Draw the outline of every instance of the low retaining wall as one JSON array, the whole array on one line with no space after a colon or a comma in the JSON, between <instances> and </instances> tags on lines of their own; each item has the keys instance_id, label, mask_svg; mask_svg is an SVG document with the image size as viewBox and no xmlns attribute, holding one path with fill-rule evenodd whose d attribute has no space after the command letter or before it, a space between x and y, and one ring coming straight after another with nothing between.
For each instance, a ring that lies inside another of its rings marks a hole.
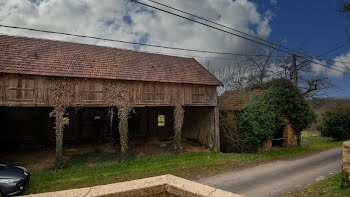
<instances>
[{"instance_id":1,"label":"low retaining wall","mask_svg":"<svg viewBox=\"0 0 350 197\"><path fill-rule=\"evenodd\" d=\"M164 175L160 176L142 179L106 185L96 186L88 188L75 189L62 191L28 195L25 197L78 197L82 196L87 197L110 197L114 196L123 197L137 196L160 197L167 197L169 196L174 197L178 196L183 197L202 197L206 196L213 197L242 197L242 196L201 184L171 175Z\"/></svg>"},{"instance_id":2,"label":"low retaining wall","mask_svg":"<svg viewBox=\"0 0 350 197\"><path fill-rule=\"evenodd\" d=\"M343 170L344 170L350 173L350 141L346 141L348 142L344 142L343 145Z\"/></svg>"}]
</instances>

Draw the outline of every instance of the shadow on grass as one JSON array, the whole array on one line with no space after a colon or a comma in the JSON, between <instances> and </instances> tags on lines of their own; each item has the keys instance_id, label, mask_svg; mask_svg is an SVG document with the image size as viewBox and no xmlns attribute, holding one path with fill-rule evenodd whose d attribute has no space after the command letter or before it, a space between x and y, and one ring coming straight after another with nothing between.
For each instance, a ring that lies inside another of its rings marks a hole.
<instances>
[{"instance_id":1,"label":"shadow on grass","mask_svg":"<svg viewBox=\"0 0 350 197\"><path fill-rule=\"evenodd\" d=\"M99 150L94 150L94 151L82 154L74 155L68 160L67 165L68 163L68 168L73 166L92 165L99 165L108 163L113 162L117 162L119 163L123 161L130 161L136 159L137 153L133 151L129 151L124 157L120 151L116 152L103 152Z\"/></svg>"}]
</instances>

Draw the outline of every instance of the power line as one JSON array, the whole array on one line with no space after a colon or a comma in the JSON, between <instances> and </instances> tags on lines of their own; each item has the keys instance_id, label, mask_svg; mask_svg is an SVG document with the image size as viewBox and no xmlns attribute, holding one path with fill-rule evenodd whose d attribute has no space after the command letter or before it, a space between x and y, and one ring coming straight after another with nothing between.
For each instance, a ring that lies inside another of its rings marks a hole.
<instances>
[{"instance_id":1,"label":"power line","mask_svg":"<svg viewBox=\"0 0 350 197\"><path fill-rule=\"evenodd\" d=\"M173 15L202 25L205 26L215 29L219 31L233 35L239 37L243 39L248 40L267 47L286 53L290 55L295 55L295 54L288 52L290 51L283 50L274 46L271 46L267 44L248 38L244 37L244 36L233 33L204 23L195 20L169 11L144 3L141 2L137 0L129 0L134 2L145 6L148 7ZM350 75L350 73L349 73L345 71L341 71L339 70L320 63L316 62L305 57L300 55L296 55L299 57L312 63L320 65L326 67L326 68L335 70L339 72L345 73L349 75ZM308 58L312 58L314 57L310 57Z\"/></svg>"},{"instance_id":2,"label":"power line","mask_svg":"<svg viewBox=\"0 0 350 197\"><path fill-rule=\"evenodd\" d=\"M325 52L317 56L316 55L317 59L316 57L315 59L323 61L334 62L342 63L343 64L347 63L350 64L350 62L344 61L338 61L333 59L333 60L326 59L322 58L318 58L321 56L323 56L327 54L337 50L346 46L350 44L350 41L348 41L332 49L328 50Z\"/></svg>"},{"instance_id":3,"label":"power line","mask_svg":"<svg viewBox=\"0 0 350 197\"><path fill-rule=\"evenodd\" d=\"M152 0L146 0L156 4L169 8L177 11L203 20L219 26L224 27L226 28L254 38L265 42L291 51L297 53L301 53L293 49L291 49L282 45L275 43L269 41L250 34L244 32L231 27L227 26L221 24L210 20L201 16L195 15L185 11L181 10L177 8L172 7L163 3L160 3L156 1ZM318 58L318 57L323 56L327 54L337 50L350 44L350 42L349 41L333 49L327 51L319 55L318 54L317 58L312 57L315 59L321 60L328 61L343 63L349 63L350 65L350 62L338 61L326 59L322 59Z\"/></svg>"},{"instance_id":4,"label":"power line","mask_svg":"<svg viewBox=\"0 0 350 197\"><path fill-rule=\"evenodd\" d=\"M300 52L293 49L291 49L282 45L275 43L269 41L250 34L244 32L222 24L209 20L208 19L201 16L195 15L185 11L181 10L177 8L172 7L163 3L158 2L153 0L146 0L154 3L171 9L177 11L191 16L197 18L211 23L217 25L234 31L240 33L254 38L270 44L275 45L282 48L286 49L295 53L301 54L300 53ZM312 58L325 61L334 62L345 63L349 63L350 65L350 62L340 61L325 59L318 58L318 57L323 56L327 54L337 50L350 44L350 42L349 41L333 49L327 51L317 56L317 58L312 57Z\"/></svg>"},{"instance_id":5,"label":"power line","mask_svg":"<svg viewBox=\"0 0 350 197\"><path fill-rule=\"evenodd\" d=\"M234 31L256 39L270 44L273 45L286 49L293 52L294 53L301 53L293 49L291 49L282 45L275 43L269 41L258 37L244 32L240 30L224 25L210 20L201 16L195 15L185 11L170 6L153 0L146 0L152 2L159 5L172 9L177 11L191 16L197 18L211 23L217 25Z\"/></svg>"},{"instance_id":6,"label":"power line","mask_svg":"<svg viewBox=\"0 0 350 197\"><path fill-rule=\"evenodd\" d=\"M272 46L255 40L248 38L244 37L244 36L233 33L219 28L215 27L214 26L203 23L190 18L183 16L174 13L157 7L144 3L140 2L137 0L129 0L134 2L145 6L150 7L157 10L173 15L190 21L206 26L217 30L226 33L236 36L249 41L254 42L259 44L270 48L275 49L288 54L292 55L294 54L290 52L285 50L280 49L275 46Z\"/></svg>"},{"instance_id":7,"label":"power line","mask_svg":"<svg viewBox=\"0 0 350 197\"><path fill-rule=\"evenodd\" d=\"M193 49L187 49L181 48L156 45L141 43L125 41L112 39L103 38L92 36L74 34L61 32L52 31L46 30L42 30L30 28L14 26L4 25L0 24L0 27L11 28L18 29L27 30L45 33L58 34L72 36L76 37L87 38L106 41L111 41L129 44L137 45L141 45L153 47L170 49L186 51L197 52L226 55L241 56L249 56L264 57L264 55L254 54L238 54L223 52L209 51ZM187 56L190 57L204 58L215 59L230 60L234 60L236 59L222 58L213 57L193 56ZM337 70L337 71L346 73L345 71L341 71L327 66L310 60L308 59L304 59L313 63L318 64L327 68ZM180 55L178 54L171 54L174 55ZM301 56L297 56L301 58L303 57ZM341 69L345 69L342 66ZM146 51L144 52L148 52L150 51ZM165 54L168 55L170 54Z\"/></svg>"},{"instance_id":8,"label":"power line","mask_svg":"<svg viewBox=\"0 0 350 197\"><path fill-rule=\"evenodd\" d=\"M190 55L177 54L171 53L154 52L145 50L137 50L141 52L153 53L165 55L177 56L181 57L196 58L211 59L226 60L231 61L236 60L238 59L228 58L212 57L208 56L204 56ZM258 55L257 57L259 57Z\"/></svg>"},{"instance_id":9,"label":"power line","mask_svg":"<svg viewBox=\"0 0 350 197\"><path fill-rule=\"evenodd\" d=\"M29 28L15 26L3 25L0 24L0 27L10 28L26 30L41 32L46 33L58 34L72 36L76 37L87 38L106 41L111 41L130 44L137 45L142 45L152 47L162 48L169 49L186 51L197 52L226 55L241 56L251 56L262 57L265 55L251 54L238 54L223 52L209 51L193 49L187 49L175 47L170 47L166 46L156 45L141 43L125 41L112 39L103 38L92 36L81 35L68 33L52 31ZM345 71L341 71L316 62L306 58L302 56L297 56L303 59L311 62L328 68L329 69L333 69L338 71L339 72L350 74ZM204 58L217 59L229 60L233 60L235 59L219 58L212 57L194 56L189 56L192 57ZM341 67L334 65L335 66L343 69L345 68Z\"/></svg>"},{"instance_id":10,"label":"power line","mask_svg":"<svg viewBox=\"0 0 350 197\"><path fill-rule=\"evenodd\" d=\"M329 69L332 69L337 71L343 73L350 75L350 72L348 72L344 70L339 70L335 68L332 68L335 67L342 69L346 69L344 67L340 67L336 65L332 65L334 66L333 67L329 67L329 66L316 62L313 60L308 59L302 56L296 56L298 57L305 60L311 62L309 63L313 63L319 65L320 65Z\"/></svg>"},{"instance_id":11,"label":"power line","mask_svg":"<svg viewBox=\"0 0 350 197\"><path fill-rule=\"evenodd\" d=\"M350 62L344 61L338 61L333 59L333 60L321 58L318 57L323 56L327 54L337 50L346 46L350 44L350 41L348 41L340 45L335 48L333 48L317 56L316 57L318 58L313 58L313 57L311 58L321 61L332 62L336 62L344 64L346 63L350 64ZM346 66L344 65L346 67L343 67L336 65L332 65L335 67L337 67L343 69L347 69Z\"/></svg>"},{"instance_id":12,"label":"power line","mask_svg":"<svg viewBox=\"0 0 350 197\"><path fill-rule=\"evenodd\" d=\"M346 61L340 61L328 59L322 58L311 57L310 55L310 58L315 59L321 61L332 62L345 63L349 63L350 65L350 62ZM280 55L273 55L273 57L290 57L292 56Z\"/></svg>"},{"instance_id":13,"label":"power line","mask_svg":"<svg viewBox=\"0 0 350 197\"><path fill-rule=\"evenodd\" d=\"M167 46L150 44L135 42L113 39L103 38L94 36L82 35L75 34L62 32L53 31L36 29L32 28L22 27L16 26L4 25L0 24L0 27L10 28L17 29L33 31L45 33L56 34L71 36L85 38L100 40L107 41L117 42L122 43L135 45L139 45L151 47L168 49L175 50L185 51L196 52L204 53L217 54L225 55L240 56L263 56L265 55L253 54L240 54L225 52L221 52L204 50L194 49L190 49L175 47L171 47Z\"/></svg>"},{"instance_id":14,"label":"power line","mask_svg":"<svg viewBox=\"0 0 350 197\"><path fill-rule=\"evenodd\" d=\"M262 57L265 55L253 54L238 54L226 52L209 51L205 50L192 49L188 49L176 47L172 47L159 45L150 44L134 42L120 40L103 38L94 36L81 35L61 32L52 31L46 30L42 30L15 26L3 25L0 24L0 27L19 29L26 30L48 33L58 34L77 37L94 39L98 40L118 42L123 43L137 45L147 46L152 47L169 49L176 50L196 52L216 54L226 55L239 56L253 56ZM206 26L211 27L220 31L223 31L230 34L235 35L244 39L246 39L283 52L292 55L292 54L286 51L276 48L277 47L267 45L239 35L217 28L211 26L179 15L172 13L150 5L139 2L135 0L130 0L155 9L160 10L179 17L190 20L194 22L199 23ZM189 57L206 58L214 59L231 60L235 59L221 58L214 57L192 56L187 56ZM334 49L328 51L318 56L318 57L326 54L336 50L345 46L349 44L348 42ZM314 59L321 60L336 62L345 63L344 61L339 61L323 59L311 57L309 57ZM184 12L192 16L196 16L186 12ZM284 48L288 48L281 45L275 45L280 46ZM227 28L231 28L223 25L221 25ZM298 55L299 58L304 56ZM344 69L342 66L338 68ZM172 55L178 55L177 53ZM216 23L220 26L221 24ZM312 61L317 64L319 63ZM153 2L155 1L149 0ZM204 19L208 21L210 20ZM162 5L166 6L165 4ZM175 9L177 8L172 8ZM197 17L200 18L202 17ZM216 22L211 22L214 23ZM240 30L235 30L238 31ZM304 59L307 60L309 59Z\"/></svg>"},{"instance_id":15,"label":"power line","mask_svg":"<svg viewBox=\"0 0 350 197\"><path fill-rule=\"evenodd\" d=\"M81 35L69 33L52 31L46 30L42 30L38 29L30 28L15 26L4 25L0 24L0 28L1 27L26 30L40 32L45 33L58 34L77 37L93 39L107 41L118 42L128 44L136 45L140 45L158 48L163 48L168 49L185 51L198 52L204 53L219 54L223 55L242 56L254 56L261 57L265 56L261 54L244 54L234 53L224 52L210 51L194 49L189 49L176 47L172 47L159 45L147 44L143 43L126 41L120 40L103 38L99 37L85 35ZM229 60L233 60L235 59L224 58L210 57L192 56L188 56L191 57L205 58L218 59ZM316 58L313 59L328 61L330 62L349 63L350 65L350 62L338 61L326 59ZM349 43L342 44L344 45L331 50L333 51L339 48L343 47ZM178 54L166 54L169 55L180 55ZM284 56L274 56L277 57L286 57ZM144 52L148 52L150 51L146 51Z\"/></svg>"},{"instance_id":16,"label":"power line","mask_svg":"<svg viewBox=\"0 0 350 197\"><path fill-rule=\"evenodd\" d=\"M346 46L350 44L350 41L349 41L345 43L344 43L341 45L333 49L331 49L317 56L318 57L323 56L327 54L337 50Z\"/></svg>"},{"instance_id":17,"label":"power line","mask_svg":"<svg viewBox=\"0 0 350 197\"><path fill-rule=\"evenodd\" d=\"M350 62L344 61L331 60L327 59L317 58L309 57L315 60L321 61L325 61L326 63L328 62L333 63L335 62L344 64L348 63L346 64L350 64ZM333 66L343 69L347 69L347 66L344 65L344 67L336 65ZM292 57L290 56L272 56L275 57ZM300 57L306 57L304 56L297 56ZM310 59L307 60L310 62ZM305 58L304 60L306 60Z\"/></svg>"}]
</instances>

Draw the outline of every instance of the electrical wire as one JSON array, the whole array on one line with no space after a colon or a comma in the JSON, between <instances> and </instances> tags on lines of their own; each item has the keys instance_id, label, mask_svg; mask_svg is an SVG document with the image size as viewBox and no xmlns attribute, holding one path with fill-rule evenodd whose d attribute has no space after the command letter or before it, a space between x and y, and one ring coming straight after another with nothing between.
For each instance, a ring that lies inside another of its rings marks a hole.
<instances>
[{"instance_id":1,"label":"electrical wire","mask_svg":"<svg viewBox=\"0 0 350 197\"><path fill-rule=\"evenodd\" d=\"M130 1L149 7L163 12L182 18L191 21L195 23L201 24L201 25L209 27L213 29L236 36L249 41L254 42L261 45L286 53L290 55L294 55L294 53L278 48L278 47L266 44L252 39L244 37L245 36L240 35L215 27L211 25L206 24L202 22L197 21L193 19L183 16L174 13L157 7L144 3L140 2L136 0L130 0Z\"/></svg>"},{"instance_id":2,"label":"electrical wire","mask_svg":"<svg viewBox=\"0 0 350 197\"><path fill-rule=\"evenodd\" d=\"M201 16L195 15L185 11L181 10L177 8L172 7L163 3L158 2L153 0L146 0L165 7L169 8L174 10L191 16L197 18L211 23L240 33L254 38L270 44L273 45L289 50L297 54L299 54L302 52L294 50L279 44L275 43L269 41L250 34L244 32L240 30L215 22ZM337 50L346 46L350 44L350 43L348 40L347 42L333 49L327 51L315 57L317 57L317 58L316 58L312 57L315 59L327 61L343 63L349 63L350 65L350 62L337 61L333 60L325 59L318 58L318 57L322 56L323 56L329 53Z\"/></svg>"},{"instance_id":3,"label":"electrical wire","mask_svg":"<svg viewBox=\"0 0 350 197\"><path fill-rule=\"evenodd\" d=\"M85 38L100 40L107 41L117 42L122 43L135 45L139 45L151 47L168 49L175 50L185 51L196 52L204 53L217 54L225 55L240 56L263 56L265 55L257 54L240 54L225 52L210 51L206 50L193 49L189 49L177 47L173 47L160 45L149 44L136 42L132 42L128 41L113 39L103 38L94 36L82 35L75 34L62 32L53 31L47 30L43 30L31 28L15 26L6 25L0 24L0 27L25 30L40 32L44 33L57 34L71 36Z\"/></svg>"},{"instance_id":4,"label":"electrical wire","mask_svg":"<svg viewBox=\"0 0 350 197\"><path fill-rule=\"evenodd\" d=\"M278 46L278 47L286 49L293 52L297 54L301 52L299 52L293 49L291 49L282 45L275 43L269 41L250 34L246 33L242 31L225 25L215 22L201 16L195 15L185 11L181 10L177 8L172 7L163 3L158 2L153 0L146 0L152 2L159 5L169 8L174 10L191 16L205 21L231 30L256 39L270 44L273 45Z\"/></svg>"},{"instance_id":5,"label":"electrical wire","mask_svg":"<svg viewBox=\"0 0 350 197\"><path fill-rule=\"evenodd\" d=\"M261 45L277 50L290 55L295 55L300 58L308 61L311 63L312 63L326 67L326 68L335 70L339 72L345 73L349 75L350 75L350 73L345 71L341 71L339 70L320 63L313 61L315 60L307 59L310 58L315 59L312 57L306 57L301 55L297 55L288 51L280 49L275 46L272 46L246 37L218 28L211 25L206 24L202 22L197 21L193 19L183 16L180 15L154 6L141 2L137 0L130 0L130 1L155 9L178 17L181 18L191 21L195 23L201 24L201 25L209 27L213 29L236 36L249 41L254 42Z\"/></svg>"}]
</instances>

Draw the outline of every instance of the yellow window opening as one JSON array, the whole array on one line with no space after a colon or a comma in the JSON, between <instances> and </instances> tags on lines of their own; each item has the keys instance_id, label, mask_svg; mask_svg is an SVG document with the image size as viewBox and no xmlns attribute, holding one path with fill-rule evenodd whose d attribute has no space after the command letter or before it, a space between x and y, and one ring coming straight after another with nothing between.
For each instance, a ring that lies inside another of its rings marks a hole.
<instances>
[{"instance_id":1,"label":"yellow window opening","mask_svg":"<svg viewBox=\"0 0 350 197\"><path fill-rule=\"evenodd\" d=\"M165 126L165 115L158 115L158 126Z\"/></svg>"}]
</instances>

